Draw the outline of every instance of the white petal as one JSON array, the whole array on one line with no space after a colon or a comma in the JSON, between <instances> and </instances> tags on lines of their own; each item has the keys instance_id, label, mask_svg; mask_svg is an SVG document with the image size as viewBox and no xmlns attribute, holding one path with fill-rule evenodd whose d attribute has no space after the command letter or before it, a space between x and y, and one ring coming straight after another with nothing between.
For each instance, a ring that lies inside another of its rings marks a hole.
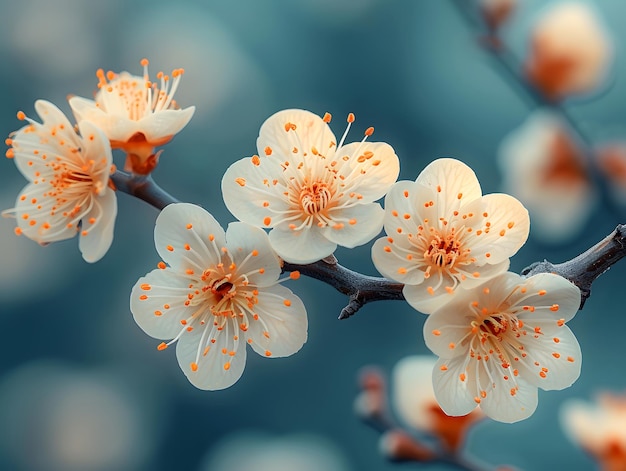
<instances>
[{"instance_id":1,"label":"white petal","mask_svg":"<svg viewBox=\"0 0 626 471\"><path fill-rule=\"evenodd\" d=\"M157 339L168 340L174 338L181 330L181 320L186 319L191 316L195 309L184 305L189 291L188 286L189 280L169 268L164 269L155 269L137 281L132 290L130 298L130 309L136 322L142 330L152 337Z\"/></svg>"},{"instance_id":2,"label":"white petal","mask_svg":"<svg viewBox=\"0 0 626 471\"><path fill-rule=\"evenodd\" d=\"M331 211L330 214L333 224L322 229L322 234L329 240L340 246L351 248L362 245L370 241L374 237L380 233L383 225L384 212L380 205L376 203L358 205L335 211Z\"/></svg>"},{"instance_id":3,"label":"white petal","mask_svg":"<svg viewBox=\"0 0 626 471\"><path fill-rule=\"evenodd\" d=\"M444 217L450 217L459 207L481 197L482 194L480 185L476 176L472 169L462 162L455 159L447 158L442 158L432 162L421 172L416 181L418 183L434 190L440 195L440 199L437 203L439 214Z\"/></svg>"},{"instance_id":4,"label":"white petal","mask_svg":"<svg viewBox=\"0 0 626 471\"><path fill-rule=\"evenodd\" d=\"M79 248L85 261L92 263L101 259L106 253L110 247L113 240L115 220L117 213L117 202L115 192L107 188L104 194L93 198L93 205L91 209L82 220L82 229L79 238Z\"/></svg>"},{"instance_id":5,"label":"white petal","mask_svg":"<svg viewBox=\"0 0 626 471\"><path fill-rule=\"evenodd\" d=\"M25 236L41 244L63 240L74 237L77 233L77 228L74 221L69 222L67 217L62 215L63 211L52 213L52 208L57 202L55 198L49 195L49 188L41 184L30 183L19 194L16 202L15 213L17 225ZM35 224L31 225L31 221L35 221ZM47 229L46 223L50 226ZM27 214L28 218L24 218ZM71 227L67 226L71 223Z\"/></svg>"},{"instance_id":6,"label":"white petal","mask_svg":"<svg viewBox=\"0 0 626 471\"><path fill-rule=\"evenodd\" d=\"M418 285L405 285L403 289L403 294L407 302L415 309L425 314L430 314L435 311L442 308L455 299L458 292L461 288L457 287L456 289L452 290L454 283L451 277L447 275L443 277L443 281L439 285L439 274L431 277ZM448 291L445 287L450 288Z\"/></svg>"},{"instance_id":7,"label":"white petal","mask_svg":"<svg viewBox=\"0 0 626 471\"><path fill-rule=\"evenodd\" d=\"M495 386L487 390L487 394L485 398L481 399L480 407L491 418L498 421L506 423L513 423L530 417L536 409L538 404L538 394L537 387L519 378L515 380L512 379L504 380L501 375L496 374L492 376L495 382Z\"/></svg>"},{"instance_id":8,"label":"white petal","mask_svg":"<svg viewBox=\"0 0 626 471\"><path fill-rule=\"evenodd\" d=\"M535 320L556 321L561 318L566 322L574 317L580 305L580 291L578 287L563 277L550 273L540 273L519 282L520 288L513 293L509 299L512 306L517 306L520 310L525 305L534 307L534 311L525 315Z\"/></svg>"},{"instance_id":9,"label":"white petal","mask_svg":"<svg viewBox=\"0 0 626 471\"><path fill-rule=\"evenodd\" d=\"M200 274L205 269L220 262L222 257L221 248L226 246L225 234L222 228L212 215L199 206L187 203L168 204L157 217L154 236L157 251L163 260L175 269L180 270L191 269Z\"/></svg>"},{"instance_id":10,"label":"white petal","mask_svg":"<svg viewBox=\"0 0 626 471\"><path fill-rule=\"evenodd\" d=\"M464 206L462 212L474 216L466 218L465 225L473 230L464 238L471 251L472 257L476 258L478 266L486 263L496 264L513 256L526 241L529 233L530 223L528 212L518 200L506 194L489 194Z\"/></svg>"},{"instance_id":11,"label":"white petal","mask_svg":"<svg viewBox=\"0 0 626 471\"><path fill-rule=\"evenodd\" d=\"M270 245L268 235L261 229L245 223L237 222L229 224L226 233L227 246L232 257L237 266L237 274L246 273L249 281L259 287L263 287L271 285L277 280L281 272L280 262ZM263 272L259 274L259 269Z\"/></svg>"},{"instance_id":12,"label":"white petal","mask_svg":"<svg viewBox=\"0 0 626 471\"><path fill-rule=\"evenodd\" d=\"M91 174L95 184L97 181L104 189L108 184L109 178L111 173L112 155L110 144L106 135L95 125L89 122L83 122L78 125L83 144L83 151L81 154L83 164L92 167Z\"/></svg>"},{"instance_id":13,"label":"white petal","mask_svg":"<svg viewBox=\"0 0 626 471\"><path fill-rule=\"evenodd\" d=\"M372 250L372 259L376 268L383 276L407 285L418 285L424 281L424 276L423 265L419 264L415 261L410 261L406 258L409 254L412 258L414 253L403 248L397 241L401 239L400 237L385 237L377 240L373 245Z\"/></svg>"},{"instance_id":14,"label":"white petal","mask_svg":"<svg viewBox=\"0 0 626 471\"><path fill-rule=\"evenodd\" d=\"M227 170L222 179L221 185L224 201L230 212L238 219L259 227L273 227L278 224L287 216L286 212L291 208L284 193L286 189L283 179L283 169L275 159L258 157L244 158L232 164Z\"/></svg>"},{"instance_id":15,"label":"white petal","mask_svg":"<svg viewBox=\"0 0 626 471\"><path fill-rule=\"evenodd\" d=\"M524 358L520 358L519 365L520 375L528 382L544 390L560 390L571 386L580 376L582 360L582 355L579 344L575 336L567 326L559 327L556 322L546 323L534 323L530 320L523 319L527 325L541 327L541 333L536 337L526 335L522 342L528 355Z\"/></svg>"},{"instance_id":16,"label":"white petal","mask_svg":"<svg viewBox=\"0 0 626 471\"><path fill-rule=\"evenodd\" d=\"M148 142L155 141L168 137L173 136L182 130L190 121L195 111L195 105L184 109L167 109L152 113L140 120L138 125L142 133L145 135Z\"/></svg>"},{"instance_id":17,"label":"white petal","mask_svg":"<svg viewBox=\"0 0 626 471\"><path fill-rule=\"evenodd\" d=\"M425 213L421 212L420 204L423 208L425 202L431 201L436 193L431 189L418 185L414 182L406 181L398 181L391 188L386 196L384 201L385 211L384 225L386 233L391 237L399 241L406 240L407 234L416 234L418 230L418 225L423 224L423 217L437 219L435 210L430 210L424 207ZM411 247L406 241L402 246L405 247Z\"/></svg>"},{"instance_id":18,"label":"white petal","mask_svg":"<svg viewBox=\"0 0 626 471\"><path fill-rule=\"evenodd\" d=\"M468 300L461 297L452 302L447 304L442 308L429 315L423 327L424 339L427 347L438 356L444 358L452 358L458 356L466 356L468 351L468 346L462 343L471 331L471 323L475 316L470 309Z\"/></svg>"},{"instance_id":19,"label":"white petal","mask_svg":"<svg viewBox=\"0 0 626 471\"><path fill-rule=\"evenodd\" d=\"M380 142L358 142L343 146L336 151L335 159L339 164L337 170L342 179L347 185L350 191L355 191L363 197L362 201L367 202L375 201L383 197L398 178L399 170L399 159L390 145ZM344 160L344 156L349 158Z\"/></svg>"},{"instance_id":20,"label":"white petal","mask_svg":"<svg viewBox=\"0 0 626 471\"><path fill-rule=\"evenodd\" d=\"M39 180L39 175L46 176L53 173L50 169L49 163L58 157L65 161L74 160L76 155L81 155L74 150L82 148L81 140L78 135L74 132L74 128L58 107L51 103L44 100L36 100L35 108L43 123L37 123L29 124L17 131L13 138L13 146L15 153L15 164L23 175L30 181Z\"/></svg>"},{"instance_id":21,"label":"white petal","mask_svg":"<svg viewBox=\"0 0 626 471\"><path fill-rule=\"evenodd\" d=\"M95 124L99 124L106 119L107 114L100 107L96 106L96 102L79 96L73 96L68 101L78 125L84 120L89 121Z\"/></svg>"},{"instance_id":22,"label":"white petal","mask_svg":"<svg viewBox=\"0 0 626 471\"><path fill-rule=\"evenodd\" d=\"M269 357L282 357L289 356L299 351L307 339L308 320L305 307L301 300L287 288L279 285L259 289L258 302L253 308L258 317L258 321L250 317L246 337L252 339L251 346L258 354Z\"/></svg>"},{"instance_id":23,"label":"white petal","mask_svg":"<svg viewBox=\"0 0 626 471\"><path fill-rule=\"evenodd\" d=\"M474 399L476 389L475 374L467 371L465 366L466 356L460 356L453 359L439 359L433 369L432 375L434 392L438 402L442 409L447 415L454 416L463 416L475 409L477 405ZM476 362L470 362L470 366Z\"/></svg>"},{"instance_id":24,"label":"white petal","mask_svg":"<svg viewBox=\"0 0 626 471\"><path fill-rule=\"evenodd\" d=\"M176 350L177 358L180 366L190 382L199 389L208 390L219 390L227 388L234 384L241 376L245 367L246 359L246 349L244 340L233 340L237 335L237 328L233 320L229 318L224 325L224 329L215 336L216 343L209 343L210 347L204 356L205 345L199 345L204 332L202 328L197 328L190 332L184 333L178 342ZM197 363L197 371L192 371L191 363ZM204 328L212 328L207 324Z\"/></svg>"},{"instance_id":25,"label":"white petal","mask_svg":"<svg viewBox=\"0 0 626 471\"><path fill-rule=\"evenodd\" d=\"M336 139L329 127L320 117L308 111L295 109L288 109L276 113L268 118L261 127L257 141L257 148L260 155L264 155L266 147L271 149L271 156L281 161L288 159L292 160L294 146L299 150L299 156L304 153L311 154L317 153L330 156L334 155L337 143ZM288 125L295 125L294 130Z\"/></svg>"},{"instance_id":26,"label":"white petal","mask_svg":"<svg viewBox=\"0 0 626 471\"><path fill-rule=\"evenodd\" d=\"M314 226L308 229L304 229L299 231L285 230L278 228L273 229L269 234L269 238L272 246L281 258L290 263L305 264L314 262L330 255L335 251L337 245L323 236L318 227Z\"/></svg>"}]
</instances>

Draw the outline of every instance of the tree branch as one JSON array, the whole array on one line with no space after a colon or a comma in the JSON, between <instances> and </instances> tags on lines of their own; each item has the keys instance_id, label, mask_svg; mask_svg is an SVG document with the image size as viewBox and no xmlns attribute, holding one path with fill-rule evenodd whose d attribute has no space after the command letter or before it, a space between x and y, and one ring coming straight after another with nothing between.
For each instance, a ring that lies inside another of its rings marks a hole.
<instances>
[{"instance_id":1,"label":"tree branch","mask_svg":"<svg viewBox=\"0 0 626 471\"><path fill-rule=\"evenodd\" d=\"M558 264L553 264L547 260L536 262L523 270L520 274L530 276L539 273L555 273L562 276L578 286L581 291L581 300L580 309L582 309L591 292L591 284L614 264L626 256L626 225L620 223L612 233L580 255L568 261Z\"/></svg>"},{"instance_id":2,"label":"tree branch","mask_svg":"<svg viewBox=\"0 0 626 471\"><path fill-rule=\"evenodd\" d=\"M361 307L370 302L385 300L405 300L402 291L404 284L381 277L368 276L351 270L340 265L334 255L310 264L301 265L284 262L283 272L298 271L304 275L324 282L349 298L349 302L341 311L338 319L347 319L356 313ZM546 272L559 274L581 289L581 310L591 291L591 284L615 263L626 256L626 225L620 224L612 233L580 255L566 262L554 264L546 260L532 264L521 272L524 277ZM169 204L179 201L157 185L151 176L134 176L117 170L111 177L118 190L140 199L160 210Z\"/></svg>"},{"instance_id":3,"label":"tree branch","mask_svg":"<svg viewBox=\"0 0 626 471\"><path fill-rule=\"evenodd\" d=\"M172 203L180 202L164 190L155 183L151 175L144 176L140 175L134 175L117 170L110 176L110 178L116 189L142 200L160 210Z\"/></svg>"}]
</instances>

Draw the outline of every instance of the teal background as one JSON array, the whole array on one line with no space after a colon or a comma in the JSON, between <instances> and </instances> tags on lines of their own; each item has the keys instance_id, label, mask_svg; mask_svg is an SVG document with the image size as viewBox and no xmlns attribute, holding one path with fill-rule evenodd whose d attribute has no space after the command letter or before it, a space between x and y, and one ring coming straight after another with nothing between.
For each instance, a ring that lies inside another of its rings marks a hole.
<instances>
[{"instance_id":1,"label":"teal background","mask_svg":"<svg viewBox=\"0 0 626 471\"><path fill-rule=\"evenodd\" d=\"M256 153L255 142L261 122L276 111L291 107L333 113L332 130L340 137L348 111L357 115L348 142L358 140L369 125L376 128L373 140L390 142L401 160L400 179L415 179L421 169L436 157L456 157L474 168L486 194L500 190L501 175L494 160L502 137L522 123L533 108L498 71L473 32L446 0L359 0L121 1L93 2L28 0L19 2L0 0L6 18L0 31L0 127L6 135L21 127L14 114L21 109L34 119L33 101L43 97L68 112L67 95L91 96L96 86L96 68L140 74L139 59L149 57L151 75L183 66L186 71L176 97L181 106L197 105L193 121L166 147L153 177L176 198L204 206L225 226L233 220L221 198L220 177L233 161ZM59 364L79 375L97 375L120 385L138 413L141 456L128 470L200 470L204 457L229 435L251 429L273 434L312 433L333 441L354 471L397 470L400 466L387 463L377 451L378 435L355 418L352 409L358 370L365 365L376 364L388 373L402 356L428 352L422 340L423 316L401 302L370 304L349 320L336 320L347 300L328 285L305 278L286 284L302 298L309 313L309 340L300 353L289 358L271 361L250 353L242 380L223 392L203 392L190 385L178 367L173 349L158 353L156 340L145 335L132 320L128 300L133 283L159 262L152 240L156 209L121 193L114 243L108 254L94 266L82 262L75 239L44 247L13 235L14 221L0 218L0 469L49 469L44 465L28 465L22 456L38 452L41 428L51 396L35 365ZM566 439L558 424L558 404L570 397L590 398L598 390L626 390L623 301L626 266L622 261L598 281L583 311L569 324L580 341L584 358L581 377L573 387L561 392L540 392L539 408L531 419L512 425L483 421L469 438L468 451L486 462L534 470L592 469L592 460ZM607 91L565 103L567 108L595 142L626 139L626 86L623 57L625 4L620 0L598 0L594 3L615 40L616 58ZM510 264L515 272L544 257L556 263L573 257L626 221L626 212L598 205L584 231L565 244L548 246L532 235ZM503 35L516 53L522 56L527 48L526 34L539 9L550 2L542 0L524 0ZM11 208L24 181L9 159L0 163L0 209ZM343 265L368 274L377 274L369 258L370 244L353 250L340 249L336 254ZM47 367L49 380L66 377ZM115 154L116 162L121 168L124 156ZM106 414L96 400L92 407Z\"/></svg>"}]
</instances>

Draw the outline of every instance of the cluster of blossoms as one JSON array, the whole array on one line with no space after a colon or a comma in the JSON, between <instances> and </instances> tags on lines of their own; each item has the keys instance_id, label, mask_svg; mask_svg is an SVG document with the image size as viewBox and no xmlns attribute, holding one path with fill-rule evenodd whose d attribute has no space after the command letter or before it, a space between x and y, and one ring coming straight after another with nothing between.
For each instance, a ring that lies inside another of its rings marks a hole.
<instances>
[{"instance_id":1,"label":"cluster of blossoms","mask_svg":"<svg viewBox=\"0 0 626 471\"><path fill-rule=\"evenodd\" d=\"M149 79L147 59L142 59L143 77L97 70L98 90L93 101L73 96L69 102L77 122L77 131L63 113L53 104L43 100L37 101L34 107L43 123L38 123L19 111L18 118L29 123L12 134L5 142L12 147L6 153L7 158L14 158L18 169L30 183L21 191L14 208L4 211L2 215L13 214L17 220L16 233L25 235L41 244L68 239L80 234L79 247L86 261L95 262L102 258L112 243L117 204L110 176L114 171L111 149L120 148L127 152L126 169L140 175L148 174L159 160L155 148L170 141L191 119L195 107L180 110L173 97L183 73L182 69L173 70L172 77L159 73L160 87Z\"/></svg>"},{"instance_id":2,"label":"cluster of blossoms","mask_svg":"<svg viewBox=\"0 0 626 471\"><path fill-rule=\"evenodd\" d=\"M497 420L511 422L530 416L537 404L537 388L559 389L570 385L579 376L581 359L577 341L564 323L574 316L581 298L577 287L554 274L524 278L508 272L509 259L525 243L529 232L529 214L520 202L507 194L483 195L474 171L456 159L438 159L427 166L414 182L398 181L399 161L390 144L368 141L375 129L368 128L359 142L345 144L354 116L348 115L348 127L338 141L328 125L332 117L294 109L274 113L261 127L257 142L258 154L232 163L221 181L225 204L240 222L231 223L226 231L205 209L186 203L169 204L157 217L154 238L161 260L157 268L138 280L132 291L130 306L136 322L149 335L164 341L157 346L160 351L175 343L179 366L197 388L212 390L227 388L239 379L244 369L247 343L259 355L282 358L298 351L307 339L307 315L303 302L280 282L300 276L297 271L281 280L282 263L311 264L331 255L338 246L352 248L369 242L384 229L387 235L373 243L373 263L384 276L404 284L403 295L411 306L429 316L424 328L426 345L441 358L433 372L434 392L445 413L464 416L480 404L484 413ZM78 124L75 129L58 108L42 100L35 104L43 124L18 115L29 123L10 137L8 154L30 181L12 210L18 221L17 231L43 244L80 235L80 248L86 261L94 262L104 255L112 242L117 200L109 177L114 170L111 148L126 152L126 167L138 180L151 173L158 161L157 147L169 142L189 121L195 108L178 109L173 97L183 71L178 69L169 77L159 73L160 87L149 80L145 61L144 77L100 72L95 101L74 97L69 100ZM384 210L377 201L385 196Z\"/></svg>"}]
</instances>

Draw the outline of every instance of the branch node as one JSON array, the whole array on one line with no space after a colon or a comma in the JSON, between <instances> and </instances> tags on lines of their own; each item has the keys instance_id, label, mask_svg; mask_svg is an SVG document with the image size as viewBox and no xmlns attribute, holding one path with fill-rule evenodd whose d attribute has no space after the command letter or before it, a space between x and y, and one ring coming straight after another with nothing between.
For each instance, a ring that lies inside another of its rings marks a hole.
<instances>
[{"instance_id":1,"label":"branch node","mask_svg":"<svg viewBox=\"0 0 626 471\"><path fill-rule=\"evenodd\" d=\"M360 297L360 292L358 291L354 294L350 295L350 300L348 305L343 308L338 318L339 320L343 320L348 318L355 314L365 303L365 300Z\"/></svg>"}]
</instances>

